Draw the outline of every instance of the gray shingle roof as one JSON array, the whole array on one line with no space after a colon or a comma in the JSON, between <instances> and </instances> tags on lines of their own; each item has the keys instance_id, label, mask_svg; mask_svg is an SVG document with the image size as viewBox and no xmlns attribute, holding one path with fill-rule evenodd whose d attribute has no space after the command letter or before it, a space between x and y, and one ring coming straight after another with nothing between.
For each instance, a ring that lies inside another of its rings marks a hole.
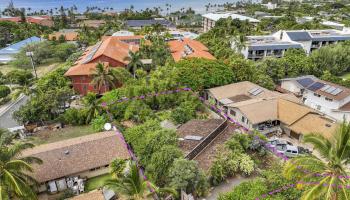
<instances>
[{"instance_id":1,"label":"gray shingle roof","mask_svg":"<svg viewBox=\"0 0 350 200\"><path fill-rule=\"evenodd\" d=\"M305 31L289 31L287 32L286 32L290 39L294 41L308 41L312 40L312 39L309 33Z\"/></svg>"}]
</instances>

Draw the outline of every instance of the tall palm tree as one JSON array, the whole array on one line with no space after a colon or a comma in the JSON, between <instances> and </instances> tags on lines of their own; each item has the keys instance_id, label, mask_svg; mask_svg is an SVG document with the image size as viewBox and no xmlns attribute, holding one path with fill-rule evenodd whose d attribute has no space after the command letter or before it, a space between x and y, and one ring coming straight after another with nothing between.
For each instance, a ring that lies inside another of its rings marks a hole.
<instances>
[{"instance_id":1,"label":"tall palm tree","mask_svg":"<svg viewBox=\"0 0 350 200\"><path fill-rule=\"evenodd\" d=\"M22 151L26 149L31 148L35 145L27 143L14 142L15 136L7 131L0 129L0 200L6 200L15 198L22 199L37 199L36 194L32 187L37 183L34 178L27 173L33 172L31 165L32 163L40 164L43 162L39 159L34 157L20 157Z\"/></svg>"},{"instance_id":2,"label":"tall palm tree","mask_svg":"<svg viewBox=\"0 0 350 200\"><path fill-rule=\"evenodd\" d=\"M240 34L235 36L232 39L235 44L235 47L238 53L240 53L246 46L246 39L244 35Z\"/></svg>"},{"instance_id":3,"label":"tall palm tree","mask_svg":"<svg viewBox=\"0 0 350 200\"><path fill-rule=\"evenodd\" d=\"M87 125L89 122L100 114L102 109L101 104L101 100L99 99L98 98L96 94L94 93L89 92L83 99L83 103L85 107L87 114L86 121L85 121Z\"/></svg>"},{"instance_id":4,"label":"tall palm tree","mask_svg":"<svg viewBox=\"0 0 350 200\"><path fill-rule=\"evenodd\" d=\"M160 188L156 186L152 183L148 181L144 180L144 178L140 172L135 162L130 161L126 171L128 171L124 176L120 176L115 179L106 180L105 185L108 187L116 191L120 195L129 200L144 200L153 199L152 196L155 195L160 199L165 199L169 195L177 196L176 190L169 188ZM115 168L112 164L111 173L115 172ZM120 166L118 166L118 171L120 171ZM121 164L123 164L119 161L115 161Z\"/></svg>"},{"instance_id":5,"label":"tall palm tree","mask_svg":"<svg viewBox=\"0 0 350 200\"><path fill-rule=\"evenodd\" d=\"M326 138L320 134L312 134L304 136L304 142L313 145L316 152L318 152L320 156L318 157L311 155L303 157L297 157L288 162L284 170L284 175L288 178L295 177L300 178L304 181L308 181L318 179L318 184L308 187L306 191L303 193L302 200L312 200L316 199L331 200L345 200L350 199L349 192L345 186L349 184L349 180L344 178L348 173L347 165L350 163L350 123L343 122L336 131L331 138ZM314 172L311 174L304 174L298 167Z\"/></svg>"},{"instance_id":6,"label":"tall palm tree","mask_svg":"<svg viewBox=\"0 0 350 200\"><path fill-rule=\"evenodd\" d=\"M116 86L117 79L116 78L107 65L107 67L105 67L103 63L99 63L95 66L97 67L94 69L92 84L97 88L99 93L102 93L103 90L102 90L104 87L104 91L108 90L112 88L115 88Z\"/></svg>"},{"instance_id":7,"label":"tall palm tree","mask_svg":"<svg viewBox=\"0 0 350 200\"><path fill-rule=\"evenodd\" d=\"M126 57L125 56L124 61L128 61L128 66L127 66L129 71L131 71L134 77L135 78L136 78L136 74L135 74L137 69L143 66L143 64L141 60L141 53L139 51L135 52L129 51L129 53L128 57Z\"/></svg>"}]
</instances>

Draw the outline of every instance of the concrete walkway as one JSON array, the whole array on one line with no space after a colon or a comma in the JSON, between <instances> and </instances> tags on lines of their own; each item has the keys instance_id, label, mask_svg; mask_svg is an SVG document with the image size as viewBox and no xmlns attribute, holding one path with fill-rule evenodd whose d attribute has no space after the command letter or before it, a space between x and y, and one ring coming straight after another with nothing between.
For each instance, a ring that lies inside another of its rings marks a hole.
<instances>
[{"instance_id":1,"label":"concrete walkway","mask_svg":"<svg viewBox=\"0 0 350 200\"><path fill-rule=\"evenodd\" d=\"M15 101L3 107L3 109L1 109L0 118L0 128L11 128L17 126L19 126L18 122L15 121L12 117L13 112L17 110L29 100L29 98L30 97L22 95L24 96L21 96Z\"/></svg>"},{"instance_id":2,"label":"concrete walkway","mask_svg":"<svg viewBox=\"0 0 350 200\"><path fill-rule=\"evenodd\" d=\"M233 188L243 182L251 180L255 178L256 177L251 177L247 178L239 176L236 176L236 177L228 179L227 181L223 183L218 186L214 187L213 189L207 197L201 199L204 200L217 200L219 196L220 193L224 193L232 191Z\"/></svg>"}]
</instances>

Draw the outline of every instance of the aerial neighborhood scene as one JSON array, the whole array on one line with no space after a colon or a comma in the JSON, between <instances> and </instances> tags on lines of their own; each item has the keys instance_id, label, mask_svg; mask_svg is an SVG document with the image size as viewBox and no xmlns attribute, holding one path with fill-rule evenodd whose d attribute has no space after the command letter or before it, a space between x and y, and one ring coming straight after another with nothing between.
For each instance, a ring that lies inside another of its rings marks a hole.
<instances>
[{"instance_id":1,"label":"aerial neighborhood scene","mask_svg":"<svg viewBox=\"0 0 350 200\"><path fill-rule=\"evenodd\" d=\"M0 200L350 200L350 0L257 0L253 1L227 0L139 0L127 1L99 0L0 0Z\"/></svg>"}]
</instances>

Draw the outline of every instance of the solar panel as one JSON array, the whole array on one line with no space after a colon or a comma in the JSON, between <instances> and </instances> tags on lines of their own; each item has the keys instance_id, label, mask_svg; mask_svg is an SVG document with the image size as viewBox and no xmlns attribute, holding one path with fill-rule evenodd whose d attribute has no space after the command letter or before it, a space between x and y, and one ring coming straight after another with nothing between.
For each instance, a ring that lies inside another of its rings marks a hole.
<instances>
[{"instance_id":1,"label":"solar panel","mask_svg":"<svg viewBox=\"0 0 350 200\"><path fill-rule=\"evenodd\" d=\"M325 92L330 94L337 89L338 88L336 88L333 86L332 86L326 90L325 91Z\"/></svg>"},{"instance_id":2,"label":"solar panel","mask_svg":"<svg viewBox=\"0 0 350 200\"><path fill-rule=\"evenodd\" d=\"M310 78L302 78L304 79L300 79L296 81L304 87L306 87L314 83L314 81Z\"/></svg>"},{"instance_id":3,"label":"solar panel","mask_svg":"<svg viewBox=\"0 0 350 200\"><path fill-rule=\"evenodd\" d=\"M310 89L308 90L315 91L323 87L325 84L319 82L316 82L307 88Z\"/></svg>"},{"instance_id":4,"label":"solar panel","mask_svg":"<svg viewBox=\"0 0 350 200\"><path fill-rule=\"evenodd\" d=\"M258 91L257 89L253 94L255 96L259 95L262 91L263 93L263 90L259 88L258 87Z\"/></svg>"},{"instance_id":5,"label":"solar panel","mask_svg":"<svg viewBox=\"0 0 350 200\"><path fill-rule=\"evenodd\" d=\"M85 60L82 62L85 64L91 61L91 60L102 43L103 42L98 42L91 50L88 56L86 56Z\"/></svg>"},{"instance_id":6,"label":"solar panel","mask_svg":"<svg viewBox=\"0 0 350 200\"><path fill-rule=\"evenodd\" d=\"M254 88L248 91L250 92L248 93L252 94L258 90L260 89L258 88Z\"/></svg>"},{"instance_id":7,"label":"solar panel","mask_svg":"<svg viewBox=\"0 0 350 200\"><path fill-rule=\"evenodd\" d=\"M343 91L342 89L338 88L336 90L331 93L331 94L335 96L336 95L337 95Z\"/></svg>"},{"instance_id":8,"label":"solar panel","mask_svg":"<svg viewBox=\"0 0 350 200\"><path fill-rule=\"evenodd\" d=\"M331 87L330 85L326 85L320 90L323 91L324 91Z\"/></svg>"}]
</instances>

